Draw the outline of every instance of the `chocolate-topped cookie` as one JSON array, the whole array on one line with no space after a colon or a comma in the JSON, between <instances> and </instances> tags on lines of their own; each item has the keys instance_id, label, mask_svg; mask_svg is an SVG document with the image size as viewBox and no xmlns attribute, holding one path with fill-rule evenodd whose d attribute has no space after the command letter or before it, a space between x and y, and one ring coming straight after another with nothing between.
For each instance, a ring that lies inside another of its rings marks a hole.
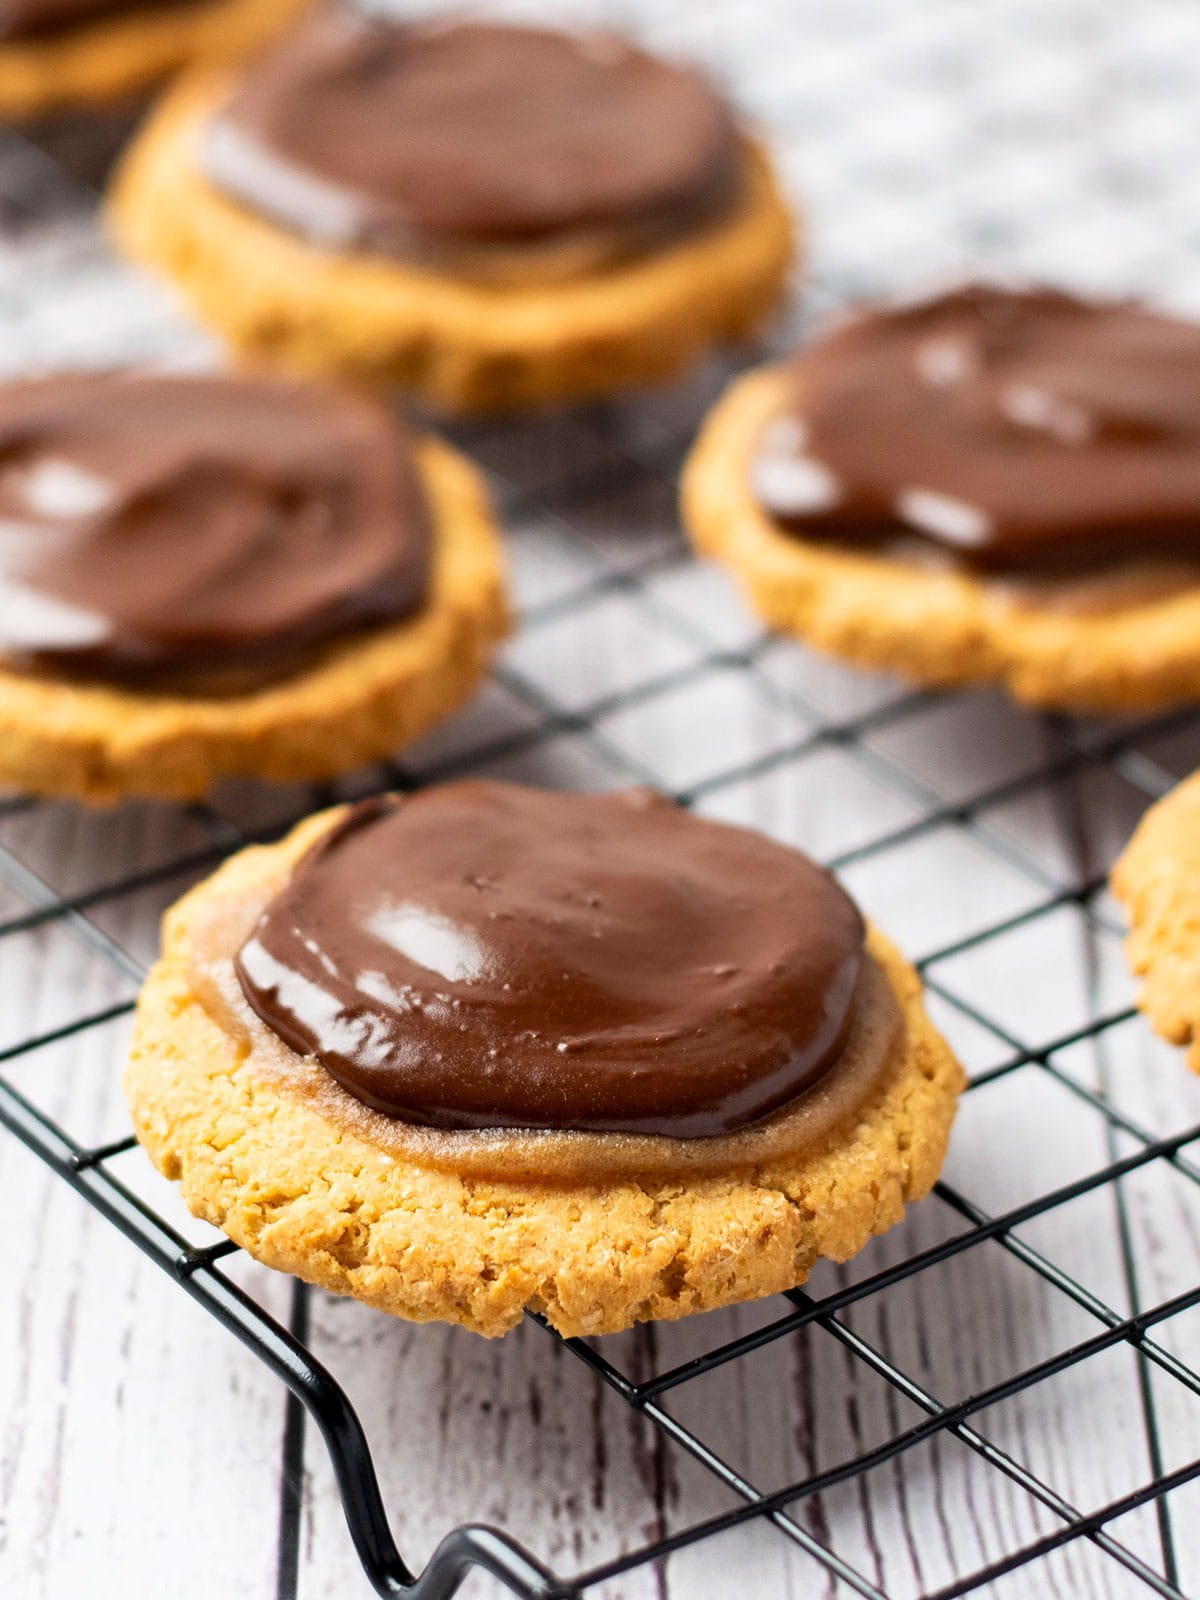
<instances>
[{"instance_id":1,"label":"chocolate-topped cookie","mask_svg":"<svg viewBox=\"0 0 1200 1600\"><path fill-rule=\"evenodd\" d=\"M880 550L910 541L971 571L1055 580L1065 586L1092 573L1118 574L1145 560L1200 564L1200 326L1161 316L1131 302L1091 303L1051 290L1012 291L974 285L929 301L864 313L795 359L787 403L764 432L751 468L751 483L762 509L796 535Z\"/></svg>"},{"instance_id":2,"label":"chocolate-topped cookie","mask_svg":"<svg viewBox=\"0 0 1200 1600\"><path fill-rule=\"evenodd\" d=\"M714 412L687 466L684 488L685 517L698 545L734 566L769 620L839 654L934 684L1002 680L1021 698L1040 704L1097 709L1162 705L1200 693L1200 380L1200 328L1131 302L1088 302L1058 291L972 285L927 300L887 303L843 320L791 361L740 380Z\"/></svg>"},{"instance_id":3,"label":"chocolate-topped cookie","mask_svg":"<svg viewBox=\"0 0 1200 1600\"><path fill-rule=\"evenodd\" d=\"M326 774L387 753L465 695L503 623L503 603L494 533L472 470L443 447L417 438L378 401L342 387L257 375L186 375L137 371L59 376L0 387L0 686L0 779L26 787L104 800L125 793L195 794L232 771L280 777Z\"/></svg>"},{"instance_id":4,"label":"chocolate-topped cookie","mask_svg":"<svg viewBox=\"0 0 1200 1600\"><path fill-rule=\"evenodd\" d=\"M1130 926L1126 949L1131 970L1143 981L1138 1003L1159 1034L1174 1044L1188 1047L1188 1066L1200 1074L1200 775L1200 771L1185 779L1148 810L1112 870L1111 887L1126 909Z\"/></svg>"},{"instance_id":5,"label":"chocolate-topped cookie","mask_svg":"<svg viewBox=\"0 0 1200 1600\"><path fill-rule=\"evenodd\" d=\"M178 280L204 315L240 346L411 385L436 404L454 409L490 408L596 394L671 372L707 343L751 329L777 297L791 256L791 226L765 159L712 86L694 69L660 60L618 36L464 20L399 22L330 7L234 77L207 75L180 88L149 126L116 189L113 214L119 240Z\"/></svg>"},{"instance_id":6,"label":"chocolate-topped cookie","mask_svg":"<svg viewBox=\"0 0 1200 1600\"><path fill-rule=\"evenodd\" d=\"M611 795L550 794L497 783L464 782L313 817L279 845L242 852L168 914L163 955L144 987L127 1083L139 1136L191 1205L264 1260L403 1316L452 1320L495 1335L535 1308L565 1333L607 1332L647 1317L672 1317L799 1284L819 1254L845 1260L927 1190L939 1170L962 1073L924 1014L919 979L830 876L799 853L745 830L693 817L647 790Z\"/></svg>"},{"instance_id":7,"label":"chocolate-topped cookie","mask_svg":"<svg viewBox=\"0 0 1200 1600\"><path fill-rule=\"evenodd\" d=\"M376 403L346 389L258 376L187 376L138 372L58 377L0 387L0 515L7 534L0 555L0 662L18 666L149 687L262 683L304 663L326 642L410 617L426 603L432 547L430 515L409 429Z\"/></svg>"},{"instance_id":8,"label":"chocolate-topped cookie","mask_svg":"<svg viewBox=\"0 0 1200 1600\"><path fill-rule=\"evenodd\" d=\"M133 109L170 74L189 64L228 62L249 54L266 42L309 4L309 0L0 0L0 117L39 129L44 119Z\"/></svg>"}]
</instances>

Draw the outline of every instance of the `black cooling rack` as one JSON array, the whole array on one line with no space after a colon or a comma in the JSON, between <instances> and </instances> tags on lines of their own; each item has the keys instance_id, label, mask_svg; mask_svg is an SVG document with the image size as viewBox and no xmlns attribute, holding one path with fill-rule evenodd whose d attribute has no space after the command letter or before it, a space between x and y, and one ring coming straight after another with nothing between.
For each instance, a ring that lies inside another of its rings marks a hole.
<instances>
[{"instance_id":1,"label":"black cooling rack","mask_svg":"<svg viewBox=\"0 0 1200 1600\"><path fill-rule=\"evenodd\" d=\"M308 1347L312 1293L297 1282L285 1327L231 1277L232 1242L196 1246L120 1175L133 1136L89 1145L16 1086L13 1069L40 1050L99 1031L132 1008L125 999L10 1043L0 1050L0 1121L288 1385L279 1528L278 1595L297 1592L305 1452L327 1450L364 1575L381 1596L448 1597L475 1567L525 1597L617 1596L639 1568L666 1573L671 1557L714 1539L709 1593L737 1593L736 1574L720 1566L718 1536L748 1523L791 1546L803 1592L889 1597L870 1552L839 1536L838 1519L812 1513L827 1496L937 1440L951 1440L1038 1505L1041 1533L992 1540L992 1552L920 1591L928 1596L1049 1592L1046 1564L1067 1547L1086 1542L1104 1557L1112 1586L1096 1593L1185 1595L1177 1548L1184 1522L1175 1493L1200 1478L1200 1459L1173 1460L1160 1427L1167 1390L1200 1396L1200 1370L1165 1333L1200 1301L1200 1285L1145 1305L1127 1186L1149 1169L1170 1171L1200 1221L1200 1123L1167 1133L1144 1123L1117 1081L1135 1015L1095 978L1079 1021L1030 1033L1017 992L983 993L957 979L964 959L1001 948L1068 912L1087 937L1111 941L1120 928L1104 893L1107 856L1094 827L1105 786L1120 785L1131 816L1200 758L1200 711L1107 723L1014 713L1033 758L1001 761L986 780L957 785L901 755L905 733L942 716L989 728L995 705L977 696L936 697L873 681L863 694L827 695L825 678L788 672L803 652L765 638L704 594L688 598L692 571L671 513L675 470L705 402L727 374L716 364L679 392L641 404L596 408L519 427L506 423L456 430L457 441L491 471L513 539L523 627L465 741L429 741L415 756L355 780L354 792L514 767L569 783L652 782L686 804L712 810L832 760L841 776L894 799L887 824L846 834L818 853L852 882L864 868L954 838L1025 885L1015 909L948 927L918 950L927 988L973 1072L967 1100L1003 1080L1051 1082L1096 1121L1102 1155L1000 1210L959 1182L941 1182L926 1207L943 1213L932 1243L846 1273L768 1304L755 1325L680 1361L632 1359L621 1341L554 1341L653 1430L724 1492L729 1508L628 1537L619 1554L583 1570L554 1571L500 1528L452 1526L419 1573L408 1566L394 1538L364 1428L342 1385ZM7 135L0 142L0 204L6 253L0 316L39 358L61 362L73 337L94 357L178 351L180 324L128 286L119 292L94 228L92 182L70 176L52 154ZM795 1480L760 1488L731 1457L719 1432L684 1420L688 1390L783 1341L828 1339L905 1405L883 1438ZM1086 1332L1073 1342L967 1393L935 1393L926 1363L905 1360L902 1340L866 1334L856 1310L920 1291L924 1276L957 1261L988 1275L997 1250L1078 1311ZM137 892L203 871L249 839L271 836L345 790L335 785L273 801L267 823L218 801L188 809L188 845L144 870L104 873L73 893L49 886L40 864L0 847L0 881L19 889L24 907L0 922L0 956L52 925L83 942L129 980L142 968L105 926L104 910ZM998 1406L1020 1399L1037 1408L1064 1373L1094 1373L1097 1404L1111 1401L1111 1352L1129 1353L1123 1374L1140 1430L1129 1452L1147 1464L1133 1488L1101 1504L1078 1505L990 1423ZM1038 1241L1038 1225L1095 1195L1104 1195L1123 1292L1105 1298ZM697 703L714 706L707 735L702 714L682 765L637 726L646 708ZM727 749L723 717L767 707L768 735ZM29 331L56 283L77 320ZM1053 862L1025 821L1035 807L1058 837ZM836 300L857 284L826 278L807 303ZM38 812L37 801L0 800L0 820ZM1152 1537L1125 1538L1131 1514L1150 1511ZM103 340L94 339L96 295L107 310Z\"/></svg>"}]
</instances>

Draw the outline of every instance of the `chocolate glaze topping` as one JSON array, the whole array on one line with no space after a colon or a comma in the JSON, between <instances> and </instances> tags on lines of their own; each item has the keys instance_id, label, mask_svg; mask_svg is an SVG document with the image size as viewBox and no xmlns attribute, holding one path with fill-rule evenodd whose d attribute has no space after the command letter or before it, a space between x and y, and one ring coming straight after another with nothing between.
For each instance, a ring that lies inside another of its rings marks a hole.
<instances>
[{"instance_id":1,"label":"chocolate glaze topping","mask_svg":"<svg viewBox=\"0 0 1200 1600\"><path fill-rule=\"evenodd\" d=\"M764 509L795 533L859 545L915 537L984 572L1051 572L1151 557L1200 557L1200 325L1174 320L1129 302L1091 304L1047 289L1017 292L975 285L917 304L886 306L845 323L795 359L792 406L765 431L753 469L753 485Z\"/></svg>"},{"instance_id":2,"label":"chocolate glaze topping","mask_svg":"<svg viewBox=\"0 0 1200 1600\"><path fill-rule=\"evenodd\" d=\"M617 228L627 246L706 209L727 193L736 164L736 135L729 111L698 73L651 58L618 38L476 22L398 24L330 9L293 33L259 61L209 128L201 156L209 177L227 192L286 226L328 244L417 257L450 247L538 244L570 232Z\"/></svg>"},{"instance_id":3,"label":"chocolate glaze topping","mask_svg":"<svg viewBox=\"0 0 1200 1600\"><path fill-rule=\"evenodd\" d=\"M611 795L554 794L499 783L471 781L357 805L302 860L238 954L236 972L252 1010L293 1050L318 1059L340 1084L370 1107L407 1122L451 1129L519 1127L662 1134L683 1138L721 1134L748 1125L798 1097L834 1064L849 1029L863 960L864 926L855 905L828 874L803 856L754 833L693 817L647 789Z\"/></svg>"},{"instance_id":4,"label":"chocolate glaze topping","mask_svg":"<svg viewBox=\"0 0 1200 1600\"><path fill-rule=\"evenodd\" d=\"M158 10L179 2L179 0L0 0L0 40L13 40L49 35L88 25L105 17L136 10Z\"/></svg>"},{"instance_id":5,"label":"chocolate glaze topping","mask_svg":"<svg viewBox=\"0 0 1200 1600\"><path fill-rule=\"evenodd\" d=\"M422 604L429 553L427 517L407 433L385 406L335 386L258 377L114 374L66 376L0 387L0 654L10 665L156 684L182 673L270 672L338 634L403 617Z\"/></svg>"}]
</instances>

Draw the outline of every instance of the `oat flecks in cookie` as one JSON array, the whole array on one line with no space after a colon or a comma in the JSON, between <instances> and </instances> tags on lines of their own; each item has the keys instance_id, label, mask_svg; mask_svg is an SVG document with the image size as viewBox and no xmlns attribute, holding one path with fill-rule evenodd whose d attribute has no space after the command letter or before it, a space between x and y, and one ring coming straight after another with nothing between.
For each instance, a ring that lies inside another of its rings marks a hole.
<instances>
[{"instance_id":1,"label":"oat flecks in cookie","mask_svg":"<svg viewBox=\"0 0 1200 1600\"><path fill-rule=\"evenodd\" d=\"M1126 906L1131 928L1126 947L1131 969L1144 981L1138 1004L1164 1038L1177 1045L1190 1046L1188 1065L1200 1074L1200 776L1199 772L1183 782L1148 811L1112 871L1112 888Z\"/></svg>"},{"instance_id":2,"label":"oat flecks in cookie","mask_svg":"<svg viewBox=\"0 0 1200 1600\"><path fill-rule=\"evenodd\" d=\"M641 1320L676 1317L797 1286L820 1256L844 1261L902 1218L906 1204L925 1195L940 1172L963 1071L925 1015L920 982L910 965L876 932L869 944L903 1017L903 1048L840 1134L824 1147L733 1170L664 1177L503 1181L400 1158L327 1115L318 1096L290 1092L259 1074L191 989L189 959L194 930L228 892L297 856L334 819L321 816L278 845L236 856L167 915L163 956L144 985L126 1083L138 1135L161 1171L179 1182L187 1204L266 1263L408 1319L453 1321L493 1337L513 1327L527 1309L540 1311L566 1336L616 1331Z\"/></svg>"},{"instance_id":3,"label":"oat flecks in cookie","mask_svg":"<svg viewBox=\"0 0 1200 1600\"><path fill-rule=\"evenodd\" d=\"M730 567L767 623L839 658L938 687L1000 682L1020 701L1037 706L1098 712L1157 708L1200 698L1200 587L1117 611L1094 614L1012 607L996 597L981 578L964 572L926 570L900 561L798 537L780 528L760 507L750 481L750 469L763 429L787 407L792 374L776 365L737 379L710 414L685 466L682 482L683 520L697 549Z\"/></svg>"}]
</instances>

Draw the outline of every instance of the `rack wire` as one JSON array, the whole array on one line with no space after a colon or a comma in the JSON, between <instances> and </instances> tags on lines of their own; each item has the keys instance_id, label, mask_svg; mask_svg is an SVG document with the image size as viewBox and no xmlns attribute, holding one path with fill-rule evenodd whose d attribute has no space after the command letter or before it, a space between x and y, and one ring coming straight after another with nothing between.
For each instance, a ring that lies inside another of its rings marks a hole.
<instances>
[{"instance_id":1,"label":"rack wire","mask_svg":"<svg viewBox=\"0 0 1200 1600\"><path fill-rule=\"evenodd\" d=\"M477 709L400 760L343 785L270 797L242 792L187 809L179 843L143 867L110 866L104 830L88 880L63 887L40 859L0 842L0 884L21 898L0 920L0 959L51 926L87 946L133 986L144 964L106 925L104 911L147 889L189 880L250 839L270 837L330 798L482 771L568 784L653 783L687 806L788 831L808 782L845 785L845 826L809 846L856 887L876 868L966 851L974 872L1003 874L1007 898L984 913L948 916L946 879L936 881L920 914L919 966L937 1011L971 1070L968 1105L999 1084L1050 1085L1095 1124L1050 1182L1037 1173L1004 1205L960 1177L938 1183L923 1233L764 1305L755 1321L679 1360L661 1359L654 1342L551 1340L725 1494L725 1508L627 1536L618 1554L575 1570L554 1570L504 1531L472 1523L449 1529L419 1573L406 1564L393 1536L366 1434L344 1387L310 1348L311 1291L297 1282L286 1327L231 1276L232 1242L193 1243L122 1175L133 1136L92 1144L15 1082L11 1069L52 1045L83 1043L132 1009L131 996L75 1013L0 1046L0 1122L241 1341L291 1390L283 1442L278 1595L297 1592L304 1461L318 1434L330 1459L362 1571L380 1595L445 1600L475 1567L527 1600L620 1593L636 1572L667 1574L681 1553L748 1527L786 1543L807 1585L884 1600L897 1593L876 1553L842 1537L829 1497L946 1440L1028 1496L1039 1520L918 1588L929 1600L996 1592L1016 1572L1028 1593L1046 1592L1054 1556L1084 1545L1104 1559L1093 1593L1185 1595L1199 1570L1176 1494L1200 1478L1200 1461L1171 1450L1162 1423L1177 1397L1200 1398L1200 1365L1181 1354L1200 1284L1146 1301L1133 1185L1149 1173L1169 1172L1200 1224L1200 1123L1160 1127L1127 1091L1125 1062L1145 1049L1145 1031L1105 973L1119 924L1104 892L1113 835L1200 758L1200 711L1106 723L1012 712L992 695L935 696L819 664L798 646L765 637L738 608L724 579L692 565L673 521L673 480L699 414L728 371L716 363L669 395L537 421L455 429L456 440L490 471L512 538L523 629ZM990 102L963 95L956 73L987 47L1008 52L978 84L1022 84L1066 43L1084 60L1083 90L1096 89L1098 5L922 4L898 21L865 0L861 17L829 0L800 13L763 6L762 27L817 58L807 67L752 45L743 6L661 7L651 35L729 63L737 92L770 121L787 163L810 146L835 155L840 178L814 207L840 245L817 259L804 314L892 281L912 230L877 213L898 184L932 181L909 150L879 146L880 115L864 117L865 139L830 105L897 82L959 113L977 136ZM108 262L94 222L95 189L25 138L0 137L0 307L11 367L191 351L178 319ZM873 1442L780 1483L758 1483L686 1397L766 1351L828 1341L894 1398L893 1423ZM983 252L993 266L1025 263L1055 203L1068 204L1077 230L1123 206L1119 165L1147 143L1129 142L1079 181L1087 123L1047 129L1064 111L1043 84L1040 99L1014 97L993 149L1039 180L1006 217L1000 179L967 196L942 174L943 248L916 259L925 272ZM876 1307L907 1317L928 1276L953 1267L982 1280L995 1275L997 1252L1079 1313L1081 1335L963 1393L944 1393ZM1078 1504L996 1418L1011 1401L1048 1416L1056 1381L1079 1374L1098 1405L1114 1404L1113 1353L1128 1353L1119 1381L1137 1414L1136 1482L1098 1504ZM1108 104L1143 128L1155 97L1181 118L1197 72L1169 73L1190 23L1182 5L1147 6L1108 47L1145 68ZM1074 1018L1026 1019L1007 957L1066 916L1086 994ZM1158 189L1171 240L1127 229L1125 257L1103 266L1131 285L1186 299L1190 284L1179 187ZM1100 1196L1119 1265L1115 1294L1093 1288L1087 1249L1039 1242L1041 1226ZM963 724L976 746L998 741L991 763L958 762ZM0 801L0 821L37 814L39 802L16 796ZM875 212L872 263L851 243Z\"/></svg>"}]
</instances>

